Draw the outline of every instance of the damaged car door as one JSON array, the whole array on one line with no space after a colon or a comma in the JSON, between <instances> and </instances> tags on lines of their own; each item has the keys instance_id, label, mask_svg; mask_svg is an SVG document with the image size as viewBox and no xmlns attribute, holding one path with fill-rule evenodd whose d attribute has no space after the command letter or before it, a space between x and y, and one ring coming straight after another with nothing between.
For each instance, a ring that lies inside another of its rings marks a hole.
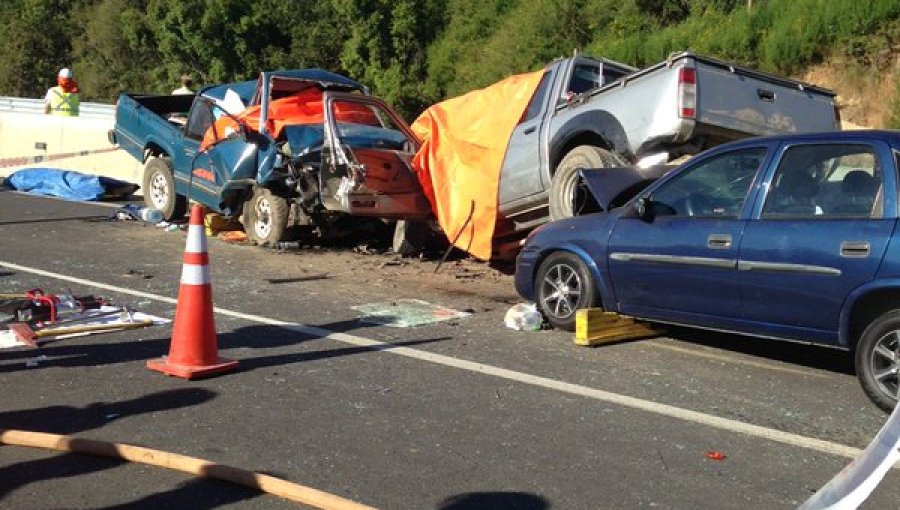
<instances>
[{"instance_id":1,"label":"damaged car door","mask_svg":"<svg viewBox=\"0 0 900 510\"><path fill-rule=\"evenodd\" d=\"M194 107L191 122L196 112L197 117L195 129L188 129L187 134L201 141L201 149L191 163L190 187L205 193L213 203L218 203L218 208L226 215L239 214L242 199L249 188L259 179L260 161L268 157L274 157L274 143L267 135L249 129L246 124L223 110L212 101L204 101ZM226 126L220 126L215 120L227 115L232 120Z\"/></svg>"},{"instance_id":2,"label":"damaged car door","mask_svg":"<svg viewBox=\"0 0 900 510\"><path fill-rule=\"evenodd\" d=\"M322 170L319 175L322 202L328 210L342 211L351 215L377 217L388 219L423 220L431 216L431 206L424 194L410 163L421 143L401 118L381 100L368 96L328 91L324 97L324 142L322 150Z\"/></svg>"}]
</instances>

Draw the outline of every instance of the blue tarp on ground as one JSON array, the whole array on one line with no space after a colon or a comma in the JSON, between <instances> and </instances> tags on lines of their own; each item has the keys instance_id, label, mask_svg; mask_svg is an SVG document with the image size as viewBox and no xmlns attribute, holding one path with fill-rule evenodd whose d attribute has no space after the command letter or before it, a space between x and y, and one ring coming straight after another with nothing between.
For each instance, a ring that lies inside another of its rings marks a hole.
<instances>
[{"instance_id":1,"label":"blue tarp on ground","mask_svg":"<svg viewBox=\"0 0 900 510\"><path fill-rule=\"evenodd\" d=\"M58 197L70 200L83 201L90 201L99 200L105 196L114 195L122 196L133 193L139 187L130 183L106 177L85 174L68 170L48 168L29 168L16 171L6 178L5 185L17 190L31 193Z\"/></svg>"}]
</instances>

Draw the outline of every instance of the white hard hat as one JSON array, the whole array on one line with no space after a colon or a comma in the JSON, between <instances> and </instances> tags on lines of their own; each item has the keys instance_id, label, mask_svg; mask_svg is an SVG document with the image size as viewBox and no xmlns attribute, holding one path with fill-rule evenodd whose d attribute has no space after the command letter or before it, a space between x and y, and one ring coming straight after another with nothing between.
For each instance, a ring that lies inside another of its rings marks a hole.
<instances>
[{"instance_id":1,"label":"white hard hat","mask_svg":"<svg viewBox=\"0 0 900 510\"><path fill-rule=\"evenodd\" d=\"M72 71L68 68L63 68L59 71L58 76L60 78L70 79L74 76L73 75Z\"/></svg>"}]
</instances>

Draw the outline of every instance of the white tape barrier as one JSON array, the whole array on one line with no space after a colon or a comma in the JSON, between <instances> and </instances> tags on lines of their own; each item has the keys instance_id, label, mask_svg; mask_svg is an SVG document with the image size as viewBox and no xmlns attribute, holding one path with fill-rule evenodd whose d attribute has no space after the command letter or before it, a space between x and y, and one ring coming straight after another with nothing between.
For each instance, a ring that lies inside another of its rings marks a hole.
<instances>
[{"instance_id":1,"label":"white tape barrier","mask_svg":"<svg viewBox=\"0 0 900 510\"><path fill-rule=\"evenodd\" d=\"M858 508L874 490L888 471L900 458L900 408L899 404L879 432L862 454L845 467L837 475L801 506L797 510L846 510Z\"/></svg>"},{"instance_id":2,"label":"white tape barrier","mask_svg":"<svg viewBox=\"0 0 900 510\"><path fill-rule=\"evenodd\" d=\"M54 154L5 158L0 159L0 168L16 167L38 163L90 155L118 151L118 146L104 148Z\"/></svg>"}]
</instances>

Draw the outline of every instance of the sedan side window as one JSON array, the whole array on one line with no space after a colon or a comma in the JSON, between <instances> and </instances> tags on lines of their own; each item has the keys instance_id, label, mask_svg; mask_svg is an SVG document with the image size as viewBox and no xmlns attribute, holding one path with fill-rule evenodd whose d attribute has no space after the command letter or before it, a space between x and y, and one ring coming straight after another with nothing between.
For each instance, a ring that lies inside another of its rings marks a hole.
<instances>
[{"instance_id":1,"label":"sedan side window","mask_svg":"<svg viewBox=\"0 0 900 510\"><path fill-rule=\"evenodd\" d=\"M763 219L828 218L881 218L883 209L882 191L883 187L883 174L875 151L869 145L845 144L815 144L790 147L785 152L773 177L762 215Z\"/></svg>"},{"instance_id":2,"label":"sedan side window","mask_svg":"<svg viewBox=\"0 0 900 510\"><path fill-rule=\"evenodd\" d=\"M744 203L755 176L766 154L766 148L751 148L733 151L710 158L679 174L656 190L651 196L656 216L662 216L712 218L737 218Z\"/></svg>"}]
</instances>

